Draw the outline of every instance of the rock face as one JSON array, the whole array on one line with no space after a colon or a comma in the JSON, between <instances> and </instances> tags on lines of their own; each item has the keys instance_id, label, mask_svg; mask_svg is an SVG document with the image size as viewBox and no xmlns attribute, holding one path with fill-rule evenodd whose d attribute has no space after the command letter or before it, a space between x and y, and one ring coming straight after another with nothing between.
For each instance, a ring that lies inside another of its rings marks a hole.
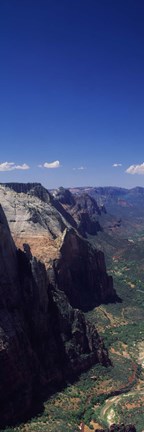
<instances>
[{"instance_id":1,"label":"rock face","mask_svg":"<svg viewBox=\"0 0 144 432\"><path fill-rule=\"evenodd\" d=\"M88 224L83 225L84 218L90 218L90 227L97 226L97 221L93 222L92 217L99 214L100 210L95 201L87 196L76 200L70 192L62 188L52 197L50 193L39 184L26 185L20 184L0 185L0 199L7 217L11 231L17 247L23 250L23 244L29 244L32 255L45 264L51 278L53 286L57 286L60 290L65 292L72 306L86 310L102 302L112 301L116 299L116 294L113 288L112 278L107 275L103 253L95 250L79 233L83 230L88 229ZM71 214L69 209L71 207Z\"/></svg>"},{"instance_id":2,"label":"rock face","mask_svg":"<svg viewBox=\"0 0 144 432\"><path fill-rule=\"evenodd\" d=\"M25 252L16 249L3 211L0 206L0 412L0 427L17 422L30 416L34 407L52 390L77 376L81 371L85 370L95 363L100 362L105 365L109 364L108 354L104 347L103 343L96 330L86 322L83 313L77 309L73 309L61 287L53 278L53 267L48 269L49 277L46 270L45 265L32 256L29 246L25 243L24 248ZM65 234L67 242L69 236ZM60 276L62 282L62 272ZM62 249L66 247L63 244Z\"/></svg>"},{"instance_id":3,"label":"rock face","mask_svg":"<svg viewBox=\"0 0 144 432\"><path fill-rule=\"evenodd\" d=\"M83 193L79 195L75 195L71 193L68 189L60 188L54 192L54 196L70 214L74 220L78 231L81 235L86 237L88 234L92 235L96 235L98 231L102 231L102 228L99 222L99 217L104 210L100 208L95 200L86 193Z\"/></svg>"},{"instance_id":4,"label":"rock face","mask_svg":"<svg viewBox=\"0 0 144 432\"><path fill-rule=\"evenodd\" d=\"M23 243L29 243L33 255L42 261L48 266L50 260L58 256L58 251L57 240L66 227L70 227L71 226L63 216L57 209L53 203L53 199L47 190L38 184L33 185L27 184L13 184L13 183L6 186L0 186L0 200L7 218L11 232L17 247L23 248Z\"/></svg>"},{"instance_id":5,"label":"rock face","mask_svg":"<svg viewBox=\"0 0 144 432\"><path fill-rule=\"evenodd\" d=\"M85 311L101 303L105 303L116 299L116 293L113 287L113 278L107 275L106 270L104 255L101 251L98 252L90 246L88 242L76 234L72 228L71 230L65 230L63 236L60 248L60 255L59 259L54 260L53 267L54 279L59 289L65 292L72 306L77 307Z\"/></svg>"}]
</instances>

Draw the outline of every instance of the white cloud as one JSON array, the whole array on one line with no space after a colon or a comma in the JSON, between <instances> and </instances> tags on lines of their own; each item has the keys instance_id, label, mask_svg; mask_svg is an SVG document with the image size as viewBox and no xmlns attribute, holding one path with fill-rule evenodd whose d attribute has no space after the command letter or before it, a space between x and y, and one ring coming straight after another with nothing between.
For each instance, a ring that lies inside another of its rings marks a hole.
<instances>
[{"instance_id":1,"label":"white cloud","mask_svg":"<svg viewBox=\"0 0 144 432\"><path fill-rule=\"evenodd\" d=\"M76 167L78 168L74 167L73 168L72 167L73 171L80 170L86 170L87 168L83 166L79 166L81 167Z\"/></svg>"},{"instance_id":2,"label":"white cloud","mask_svg":"<svg viewBox=\"0 0 144 432\"><path fill-rule=\"evenodd\" d=\"M123 165L120 163L115 163L111 166L116 167L121 167Z\"/></svg>"},{"instance_id":3,"label":"white cloud","mask_svg":"<svg viewBox=\"0 0 144 432\"><path fill-rule=\"evenodd\" d=\"M53 169L61 167L60 166L60 162L58 160L54 161L49 163L50 162L45 162L42 166L41 164L39 165L37 166L41 168Z\"/></svg>"},{"instance_id":4,"label":"white cloud","mask_svg":"<svg viewBox=\"0 0 144 432\"><path fill-rule=\"evenodd\" d=\"M81 166L77 168L79 169L77 170L85 170L87 168L83 166Z\"/></svg>"},{"instance_id":5,"label":"white cloud","mask_svg":"<svg viewBox=\"0 0 144 432\"><path fill-rule=\"evenodd\" d=\"M26 170L30 169L30 166L24 163L25 164L19 165L15 165L15 168L14 169L22 170Z\"/></svg>"},{"instance_id":6,"label":"white cloud","mask_svg":"<svg viewBox=\"0 0 144 432\"><path fill-rule=\"evenodd\" d=\"M0 164L0 171L4 171L2 172L6 171L19 170L26 170L30 168L29 165L25 164L25 163L21 165L17 165L13 162L4 162Z\"/></svg>"},{"instance_id":7,"label":"white cloud","mask_svg":"<svg viewBox=\"0 0 144 432\"><path fill-rule=\"evenodd\" d=\"M132 165L127 168L125 172L129 174L134 174L132 175L137 174L144 175L144 161L142 164L136 165Z\"/></svg>"}]
</instances>

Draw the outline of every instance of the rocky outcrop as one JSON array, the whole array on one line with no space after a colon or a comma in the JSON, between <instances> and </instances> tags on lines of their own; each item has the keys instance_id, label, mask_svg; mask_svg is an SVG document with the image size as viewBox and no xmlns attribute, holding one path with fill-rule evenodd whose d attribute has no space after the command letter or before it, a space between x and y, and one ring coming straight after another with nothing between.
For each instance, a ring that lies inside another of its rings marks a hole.
<instances>
[{"instance_id":1,"label":"rocky outcrop","mask_svg":"<svg viewBox=\"0 0 144 432\"><path fill-rule=\"evenodd\" d=\"M34 188L39 187L41 187L41 184L39 183L21 183L15 182L11 182L9 183L0 183L1 186L4 187L5 187L14 191L18 193L27 193Z\"/></svg>"},{"instance_id":2,"label":"rocky outcrop","mask_svg":"<svg viewBox=\"0 0 144 432\"><path fill-rule=\"evenodd\" d=\"M96 235L99 231L103 231L99 221L99 217L103 210L98 206L96 201L86 193L82 193L79 195L73 194L67 189L61 188L52 192L56 200L61 203L64 208L71 216L75 222L77 230L81 235L85 237L89 234L92 235Z\"/></svg>"},{"instance_id":3,"label":"rocky outcrop","mask_svg":"<svg viewBox=\"0 0 144 432\"><path fill-rule=\"evenodd\" d=\"M45 188L38 184L34 185L32 184L30 189L30 184L25 185L19 184L18 185L14 184L14 189L12 184L4 186L0 185L0 201L7 217L11 232L17 247L23 249L23 243L29 243L33 255L43 262L48 266L50 260L58 256L58 251L57 240L61 235L66 227L70 227L71 226L53 203L53 198ZM19 192L15 191L18 189Z\"/></svg>"},{"instance_id":4,"label":"rocky outcrop","mask_svg":"<svg viewBox=\"0 0 144 432\"><path fill-rule=\"evenodd\" d=\"M73 206L75 205L75 198L73 194L71 193L69 189L66 189L62 187L60 187L60 188L53 191L52 192L52 193L55 198L56 199L62 204L64 205Z\"/></svg>"},{"instance_id":5,"label":"rocky outcrop","mask_svg":"<svg viewBox=\"0 0 144 432\"><path fill-rule=\"evenodd\" d=\"M11 236L2 208L0 208L0 412L0 427L17 422L30 416L32 412L47 395L61 385L72 379L95 363L99 362L105 365L109 364L108 354L104 347L103 343L96 330L86 322L83 313L76 309L72 309L64 292L57 284L53 282L53 268L49 270L52 274L48 276L45 265L32 256L29 246L25 243L24 248L25 252L17 250Z\"/></svg>"},{"instance_id":6,"label":"rocky outcrop","mask_svg":"<svg viewBox=\"0 0 144 432\"><path fill-rule=\"evenodd\" d=\"M79 308L85 311L101 303L105 303L116 300L116 293L113 287L113 282L112 277L107 275L104 257L103 253L92 248L90 244L76 233L73 229L64 231L60 248L60 254L59 259L54 260L53 267L53 272L50 272L50 275L53 275L53 280L60 290L64 291L73 307Z\"/></svg>"},{"instance_id":7,"label":"rocky outcrop","mask_svg":"<svg viewBox=\"0 0 144 432\"><path fill-rule=\"evenodd\" d=\"M85 236L88 234L93 235L97 235L98 231L102 231L102 228L99 221L99 216L101 215L101 211L97 204L97 202L87 194L85 193L86 194L82 194L79 196L75 196L75 205L72 210L72 214L74 218L77 222L77 228L81 235Z\"/></svg>"}]
</instances>

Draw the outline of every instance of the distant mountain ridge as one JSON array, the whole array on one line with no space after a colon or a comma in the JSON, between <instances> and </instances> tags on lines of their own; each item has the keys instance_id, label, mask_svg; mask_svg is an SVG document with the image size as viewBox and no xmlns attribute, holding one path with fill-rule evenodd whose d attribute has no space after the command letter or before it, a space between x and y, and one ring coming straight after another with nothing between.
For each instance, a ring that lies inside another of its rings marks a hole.
<instances>
[{"instance_id":1,"label":"distant mountain ridge","mask_svg":"<svg viewBox=\"0 0 144 432\"><path fill-rule=\"evenodd\" d=\"M141 214L141 211L144 211L144 187L137 187L130 189L123 188L117 187L82 187L78 188L70 188L70 191L74 194L80 195L82 192L87 193L96 200L99 206L103 205L106 207L107 211L111 213L116 216L133 217Z\"/></svg>"}]
</instances>

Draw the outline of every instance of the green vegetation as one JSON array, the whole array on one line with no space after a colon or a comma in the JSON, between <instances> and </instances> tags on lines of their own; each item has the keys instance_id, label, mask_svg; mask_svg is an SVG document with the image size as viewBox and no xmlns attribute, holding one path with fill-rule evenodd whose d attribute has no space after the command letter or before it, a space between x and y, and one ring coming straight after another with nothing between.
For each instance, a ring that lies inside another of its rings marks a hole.
<instances>
[{"instance_id":1,"label":"green vegetation","mask_svg":"<svg viewBox=\"0 0 144 432\"><path fill-rule=\"evenodd\" d=\"M128 345L129 349L135 347L135 344L140 341L143 340L144 330L144 322L140 322L136 323L130 324L120 326L116 328L115 327L112 333L111 329L106 329L103 334L104 339L106 347L110 348L111 345L115 345L116 342L120 341Z\"/></svg>"}]
</instances>

